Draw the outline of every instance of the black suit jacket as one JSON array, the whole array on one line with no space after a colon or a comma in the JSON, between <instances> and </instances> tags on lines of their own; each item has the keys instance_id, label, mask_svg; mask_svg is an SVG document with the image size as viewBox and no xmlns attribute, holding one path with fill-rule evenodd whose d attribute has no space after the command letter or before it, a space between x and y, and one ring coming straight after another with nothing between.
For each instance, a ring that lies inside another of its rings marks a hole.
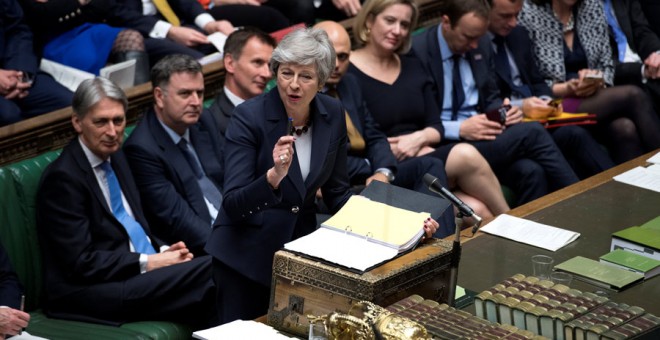
<instances>
[{"instance_id":1,"label":"black suit jacket","mask_svg":"<svg viewBox=\"0 0 660 340\"><path fill-rule=\"evenodd\" d=\"M244 102L237 107L226 130L225 153L225 192L223 205L206 248L208 253L246 277L265 286L270 286L273 255L287 242L310 233L316 229L315 198L317 189L321 187L324 202L334 214L350 197L348 177L346 171L346 128L343 108L338 100L319 93L312 102L312 145L310 171L307 179L303 181L297 157L294 157L287 176L281 182L278 190L272 190L266 179L266 173L273 165L273 147L280 137L287 134L287 115L277 89Z\"/></svg>"},{"instance_id":2,"label":"black suit jacket","mask_svg":"<svg viewBox=\"0 0 660 340\"><path fill-rule=\"evenodd\" d=\"M14 271L7 253L1 242L0 244L0 306L6 306L15 309L19 309L22 290L15 272Z\"/></svg>"},{"instance_id":3,"label":"black suit jacket","mask_svg":"<svg viewBox=\"0 0 660 340\"><path fill-rule=\"evenodd\" d=\"M23 10L16 0L0 0L0 69L14 70L18 70L31 73L33 76L38 70L38 66L37 59L33 53L32 34L30 27L23 21Z\"/></svg>"},{"instance_id":4,"label":"black suit jacket","mask_svg":"<svg viewBox=\"0 0 660 340\"><path fill-rule=\"evenodd\" d=\"M395 174L397 167L397 161L391 150L385 134L380 131L375 121L368 110L367 106L362 97L362 93L357 80L354 75L346 72L336 89L342 104L349 115L353 124L360 133L365 141L365 155L361 156L352 155L348 154L347 164L348 174L350 178L361 175L365 175L370 176L376 169L383 168L390 168ZM347 142L347 150L350 150L350 146ZM365 157L369 162L365 162Z\"/></svg>"},{"instance_id":5,"label":"black suit jacket","mask_svg":"<svg viewBox=\"0 0 660 340\"><path fill-rule=\"evenodd\" d=\"M142 15L141 9L139 12L122 5L115 0L95 0L84 6L80 4L78 0L50 0L46 1L30 0L19 0L26 12L31 27L37 36L37 46L41 46L51 38L70 30L85 23L104 23L116 27L134 28L146 36L153 27L156 21L154 18Z\"/></svg>"},{"instance_id":6,"label":"black suit jacket","mask_svg":"<svg viewBox=\"0 0 660 340\"><path fill-rule=\"evenodd\" d=\"M114 216L103 195L92 168L85 155L78 139L76 138L64 148L59 158L50 164L42 176L37 196L37 224L42 250L45 272L46 291L48 299L64 298L93 285L107 282L122 281L140 275L139 254L130 251L128 234L122 224ZM111 163L121 187L122 191L132 210L136 220L141 224L155 249L159 249L162 243L150 231L147 221L142 212L139 194L125 158L121 150L111 156ZM108 294L120 294L120 292L108 292Z\"/></svg>"},{"instance_id":7,"label":"black suit jacket","mask_svg":"<svg viewBox=\"0 0 660 340\"><path fill-rule=\"evenodd\" d=\"M552 96L552 91L545 82L536 64L533 56L532 45L527 29L522 26L516 26L505 38L505 43L515 62L520 74L521 80L525 85L529 86L531 91L534 96ZM494 72L497 76L497 85L500 91L501 96L510 98L511 94L511 89L505 80L504 75L499 68L493 67ZM478 50L485 55L487 55L494 61L495 53L491 44L480 44ZM490 64L495 66L494 62Z\"/></svg>"},{"instance_id":8,"label":"black suit jacket","mask_svg":"<svg viewBox=\"0 0 660 340\"><path fill-rule=\"evenodd\" d=\"M233 111L235 107L226 95L224 89L221 89L215 98L213 104L209 107L209 111L214 118L218 127L218 130L222 137L224 138L225 133L230 119L232 115Z\"/></svg>"},{"instance_id":9,"label":"black suit jacket","mask_svg":"<svg viewBox=\"0 0 660 340\"><path fill-rule=\"evenodd\" d=\"M478 112L485 112L500 107L502 103L499 91L497 87L494 73L490 71L492 68L491 59L481 53L485 48L489 47L490 42L487 37L483 37L479 42L480 47L476 50L467 52L465 57L470 64L479 94L478 108ZM442 62L443 57L441 53L438 38L438 25L434 25L413 38L413 42L412 53L421 60L424 66L431 75L435 83L435 89L439 102L439 106L443 107L444 80L443 78L444 74Z\"/></svg>"},{"instance_id":10,"label":"black suit jacket","mask_svg":"<svg viewBox=\"0 0 660 340\"><path fill-rule=\"evenodd\" d=\"M611 2L618 22L627 39L630 48L639 55L643 62L650 54L660 50L660 39L656 33L652 30L645 16L641 6L639 0L617 0ZM618 49L611 28L610 34L613 56L616 65L615 72L615 84L629 84L634 83L641 84L641 73L642 63L620 63L618 60Z\"/></svg>"},{"instance_id":11,"label":"black suit jacket","mask_svg":"<svg viewBox=\"0 0 660 340\"><path fill-rule=\"evenodd\" d=\"M183 240L192 251L201 250L206 243L211 231L211 218L201 190L194 174L182 151L172 140L160 123L152 109L144 116L123 146L143 202L146 215L156 234L168 243L173 243ZM190 140L196 152L206 175L221 192L224 173L222 165L222 145L216 133L217 127L209 112L204 111L197 124L189 127Z\"/></svg>"}]
</instances>

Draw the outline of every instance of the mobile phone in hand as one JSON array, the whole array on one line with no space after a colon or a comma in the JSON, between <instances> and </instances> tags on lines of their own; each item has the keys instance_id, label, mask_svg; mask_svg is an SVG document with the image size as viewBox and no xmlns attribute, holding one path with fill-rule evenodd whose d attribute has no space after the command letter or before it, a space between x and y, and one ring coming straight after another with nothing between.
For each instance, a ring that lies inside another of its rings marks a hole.
<instances>
[{"instance_id":1,"label":"mobile phone in hand","mask_svg":"<svg viewBox=\"0 0 660 340\"><path fill-rule=\"evenodd\" d=\"M596 82L604 80L603 79L603 77L602 73L598 72L593 72L586 75L585 75L584 79L583 79L585 83L592 83Z\"/></svg>"},{"instance_id":2,"label":"mobile phone in hand","mask_svg":"<svg viewBox=\"0 0 660 340\"><path fill-rule=\"evenodd\" d=\"M497 122L502 125L504 125L506 121L507 116L507 112L511 109L511 105L505 105L501 107L490 111L489 111L485 113L488 120Z\"/></svg>"},{"instance_id":3,"label":"mobile phone in hand","mask_svg":"<svg viewBox=\"0 0 660 340\"><path fill-rule=\"evenodd\" d=\"M553 99L548 102L548 106L555 108L558 108L561 103L562 103L563 99L561 98L555 98L557 99Z\"/></svg>"}]
</instances>

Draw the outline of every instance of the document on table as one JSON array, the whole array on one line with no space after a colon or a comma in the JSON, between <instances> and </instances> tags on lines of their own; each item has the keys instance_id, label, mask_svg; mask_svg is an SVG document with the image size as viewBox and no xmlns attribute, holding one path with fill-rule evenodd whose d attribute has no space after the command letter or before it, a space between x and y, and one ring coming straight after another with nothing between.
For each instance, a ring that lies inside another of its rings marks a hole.
<instances>
[{"instance_id":1,"label":"document on table","mask_svg":"<svg viewBox=\"0 0 660 340\"><path fill-rule=\"evenodd\" d=\"M49 339L37 336L32 335L25 331L24 331L19 335L18 335L10 337L10 339L15 340L47 340Z\"/></svg>"},{"instance_id":2,"label":"document on table","mask_svg":"<svg viewBox=\"0 0 660 340\"><path fill-rule=\"evenodd\" d=\"M193 338L205 340L238 339L256 339L277 340L294 339L281 334L271 327L262 323L251 321L238 320L219 326L193 332Z\"/></svg>"},{"instance_id":3,"label":"document on table","mask_svg":"<svg viewBox=\"0 0 660 340\"><path fill-rule=\"evenodd\" d=\"M653 156L647 160L647 162L656 164L660 164L660 151Z\"/></svg>"},{"instance_id":4,"label":"document on table","mask_svg":"<svg viewBox=\"0 0 660 340\"><path fill-rule=\"evenodd\" d=\"M637 167L618 175L613 178L616 181L627 184L658 192L660 192L660 164L655 164L648 167Z\"/></svg>"},{"instance_id":5,"label":"document on table","mask_svg":"<svg viewBox=\"0 0 660 340\"><path fill-rule=\"evenodd\" d=\"M483 232L499 236L548 250L555 251L571 243L579 237L580 233L575 232L543 224L505 214L504 213L480 229Z\"/></svg>"}]
</instances>

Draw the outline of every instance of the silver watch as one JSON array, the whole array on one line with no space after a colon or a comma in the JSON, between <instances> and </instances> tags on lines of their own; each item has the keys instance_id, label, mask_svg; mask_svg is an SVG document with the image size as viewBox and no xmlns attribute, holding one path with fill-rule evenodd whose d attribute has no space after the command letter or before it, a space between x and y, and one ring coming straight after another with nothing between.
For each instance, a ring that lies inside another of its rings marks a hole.
<instances>
[{"instance_id":1,"label":"silver watch","mask_svg":"<svg viewBox=\"0 0 660 340\"><path fill-rule=\"evenodd\" d=\"M376 170L375 173L380 173L386 176L387 179L389 183L392 183L394 181L395 177L393 173L390 169L386 168L380 168Z\"/></svg>"}]
</instances>

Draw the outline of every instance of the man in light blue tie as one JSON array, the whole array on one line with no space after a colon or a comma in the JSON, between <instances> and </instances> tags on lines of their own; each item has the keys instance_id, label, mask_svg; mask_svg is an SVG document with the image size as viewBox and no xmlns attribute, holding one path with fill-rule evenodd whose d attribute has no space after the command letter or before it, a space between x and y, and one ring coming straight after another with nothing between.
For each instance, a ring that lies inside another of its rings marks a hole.
<instances>
[{"instance_id":1,"label":"man in light blue tie","mask_svg":"<svg viewBox=\"0 0 660 340\"><path fill-rule=\"evenodd\" d=\"M186 55L171 55L156 63L151 72L154 97L154 106L145 115L126 142L124 148L144 204L146 216L156 235L168 242L183 240L195 255L203 254L203 248L211 232L212 225L222 201L221 193L224 174L222 164L222 144L214 117L202 107L204 96L204 81L201 66L196 60Z\"/></svg>"},{"instance_id":2,"label":"man in light blue tie","mask_svg":"<svg viewBox=\"0 0 660 340\"><path fill-rule=\"evenodd\" d=\"M126 122L127 99L122 90L109 80L99 77L83 81L74 95L72 123L78 135L43 173L37 197L37 224L44 261L47 305L45 313L53 317L117 325L126 322L146 320L168 320L188 323L196 327L206 327L214 322L208 318L215 308L211 303L214 292L210 274L210 259L206 257L194 258L184 242L173 243L169 247L152 233L142 211L140 198L126 160L120 149Z\"/></svg>"}]
</instances>

